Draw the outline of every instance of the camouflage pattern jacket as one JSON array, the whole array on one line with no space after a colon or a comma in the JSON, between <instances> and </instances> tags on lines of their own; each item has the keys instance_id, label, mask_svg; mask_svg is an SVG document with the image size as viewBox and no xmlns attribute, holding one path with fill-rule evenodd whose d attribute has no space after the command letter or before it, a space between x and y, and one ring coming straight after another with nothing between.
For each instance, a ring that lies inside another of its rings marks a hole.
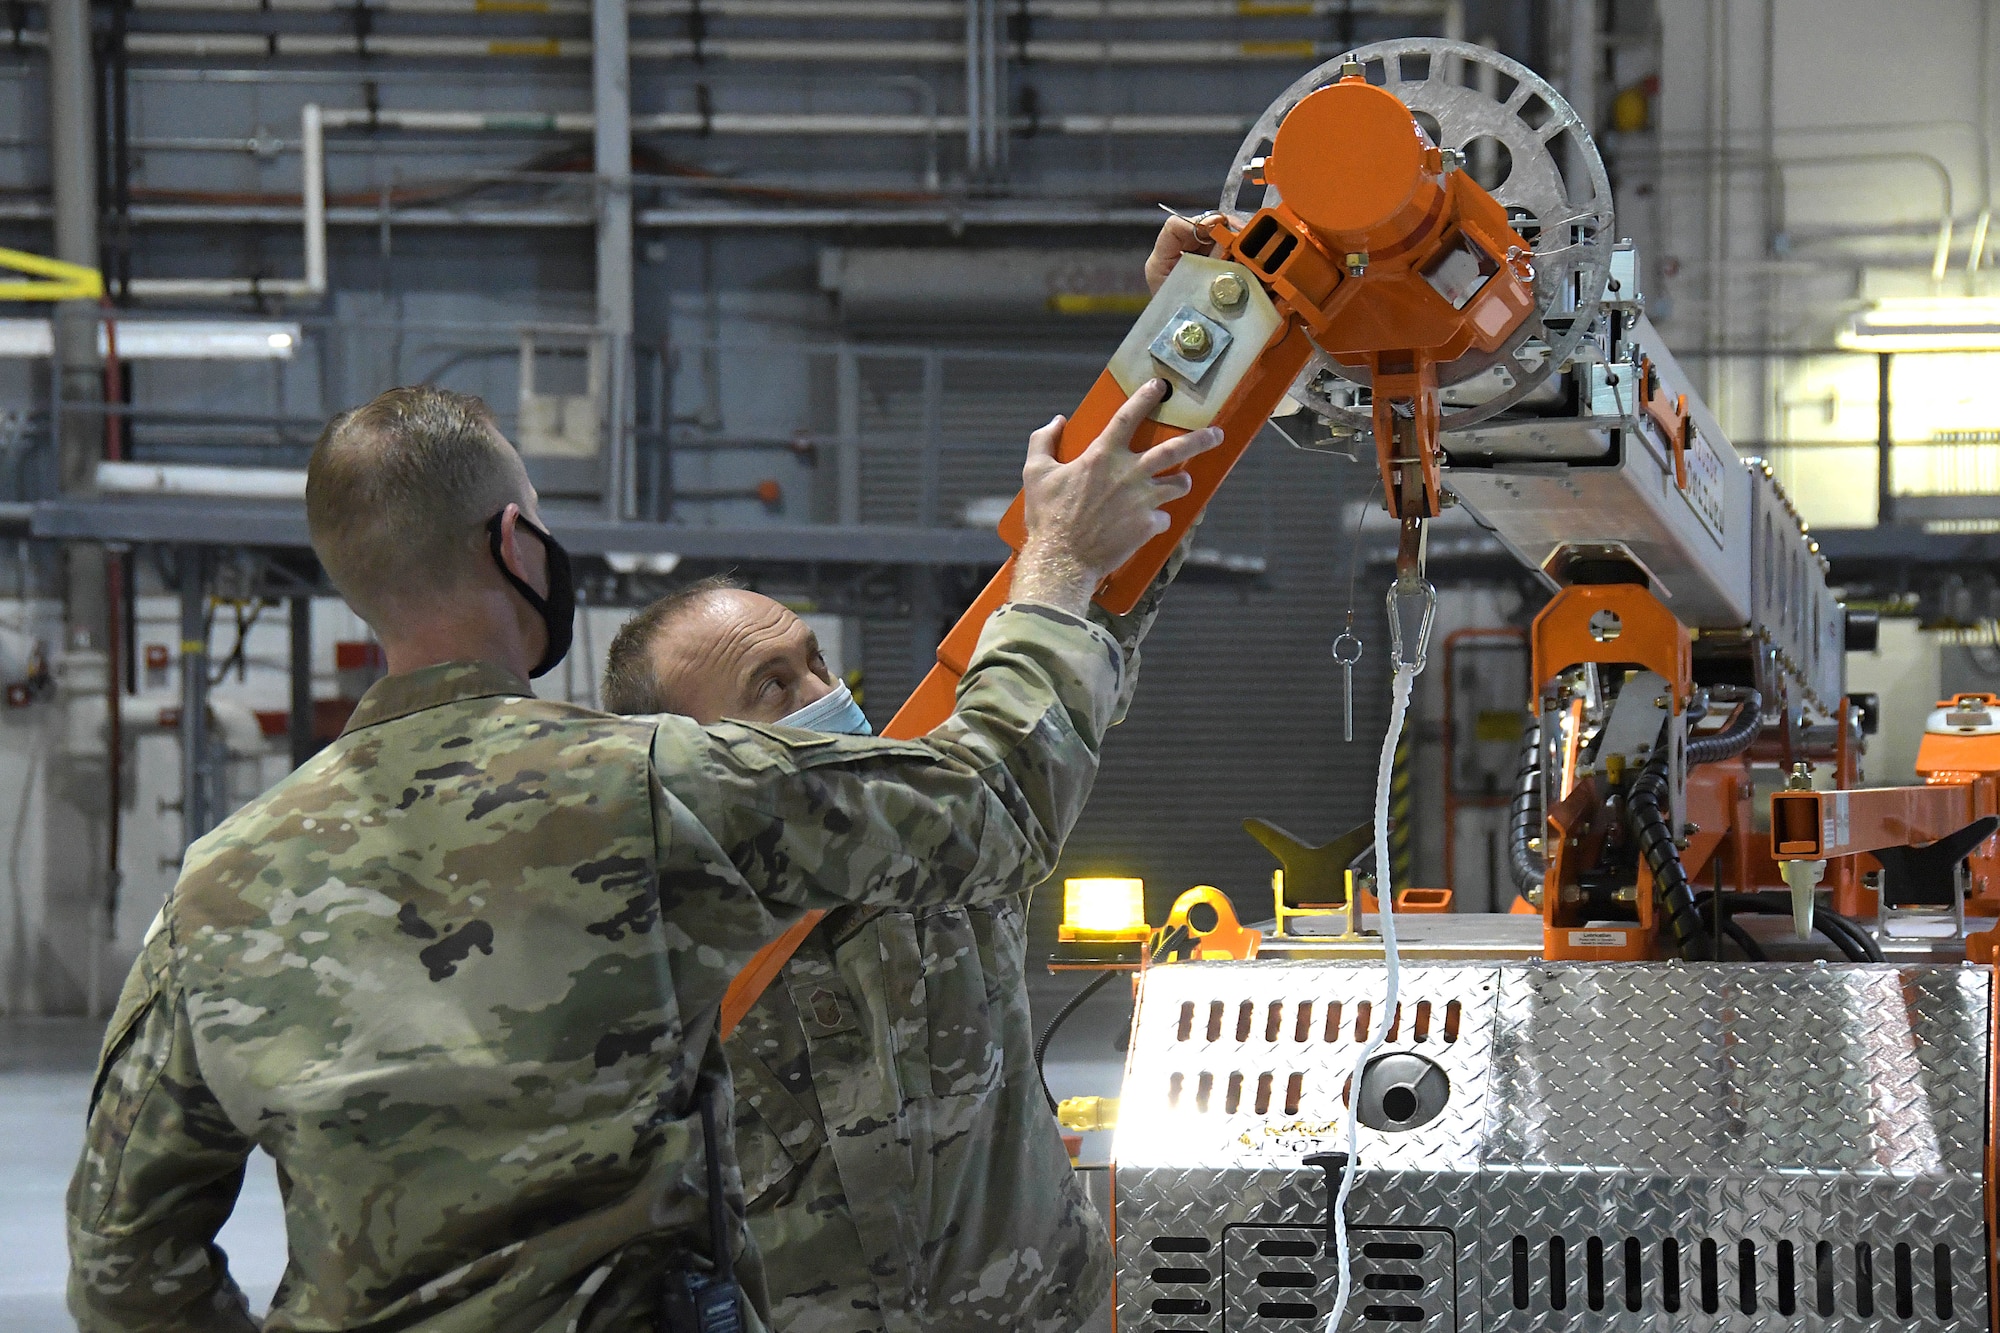
<instances>
[{"instance_id":1,"label":"camouflage pattern jacket","mask_svg":"<svg viewBox=\"0 0 2000 1333\"><path fill-rule=\"evenodd\" d=\"M1107 1230L1071 1164L1033 1062L1034 1033L1026 984L1028 895L979 906L905 910L850 907L827 916L724 1045L737 1083L737 1141L752 1229L763 1260L776 1333L970 1333L982 1329L1067 1333L1081 1326L1109 1297L1111 1256ZM1185 544L1132 613L1115 617L1093 607L1092 617L1117 639L1129 665L1114 721L1122 718L1137 676L1139 646L1186 551Z\"/></svg>"},{"instance_id":2,"label":"camouflage pattern jacket","mask_svg":"<svg viewBox=\"0 0 2000 1333\"><path fill-rule=\"evenodd\" d=\"M255 1329L213 1237L233 1205L248 1153L260 1146L277 1161L291 1253L266 1329L593 1333L656 1328L661 1274L708 1264L699 1097L733 1097L714 1026L732 975L804 908L862 903L916 907L1010 896L1047 874L1094 778L1098 745L1125 688L1125 656L1103 629L1051 608L1016 603L994 616L962 685L954 718L918 743L828 736L777 727L616 718L530 697L527 684L488 664L443 665L379 681L336 743L196 844L132 971L106 1037L82 1156L69 1191L70 1305L82 1331ZM763 1280L741 1225L740 1176L725 1142L736 1265L760 1328Z\"/></svg>"}]
</instances>

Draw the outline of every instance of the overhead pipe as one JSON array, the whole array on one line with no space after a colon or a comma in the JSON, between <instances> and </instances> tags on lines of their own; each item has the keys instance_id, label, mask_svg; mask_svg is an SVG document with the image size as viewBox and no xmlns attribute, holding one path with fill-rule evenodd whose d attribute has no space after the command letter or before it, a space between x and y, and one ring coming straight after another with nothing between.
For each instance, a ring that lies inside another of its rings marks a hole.
<instances>
[{"instance_id":1,"label":"overhead pipe","mask_svg":"<svg viewBox=\"0 0 2000 1333\"><path fill-rule=\"evenodd\" d=\"M552 37L491 38L458 36L286 33L188 33L138 32L126 37L127 51L136 57L181 56L205 59L236 58L261 61L272 58L555 59L587 60L591 53L588 39ZM965 43L954 41L825 41L753 38L646 38L630 42L630 59L653 61L686 60L754 62L960 64L966 59ZM1344 52L1352 45L1301 38L1269 40L1030 40L1019 47L1026 60L1057 64L1115 65L1316 62ZM45 35L33 29L19 34L22 45L45 45Z\"/></svg>"},{"instance_id":2,"label":"overhead pipe","mask_svg":"<svg viewBox=\"0 0 2000 1333\"><path fill-rule=\"evenodd\" d=\"M181 301L228 300L247 296L310 300L322 299L328 290L323 112L319 104L307 103L301 110L301 152L302 192L300 213L303 233L304 275L302 280L251 278L202 279L132 278L128 284L129 295L138 299Z\"/></svg>"},{"instance_id":3,"label":"overhead pipe","mask_svg":"<svg viewBox=\"0 0 2000 1333\"><path fill-rule=\"evenodd\" d=\"M677 111L633 115L631 123L633 134L679 134L755 136L909 136L955 135L968 132L969 117L956 114L868 113L762 113ZM329 129L362 128L438 133L591 133L595 118L588 112L371 111L360 109L329 109L322 114ZM1244 115L1110 113L1045 115L1034 120L1036 132L1080 136L1241 136L1255 120ZM1007 129L1025 131L1030 125L1026 118L1009 117ZM218 150L230 151L230 145L217 144Z\"/></svg>"},{"instance_id":4,"label":"overhead pipe","mask_svg":"<svg viewBox=\"0 0 2000 1333\"><path fill-rule=\"evenodd\" d=\"M1462 0L1292 0L1263 5L1236 0L1029 0L1021 7L1033 19L1164 21L1321 17L1348 13L1415 17L1457 11L1462 32ZM628 9L633 18L685 17L698 11L705 16L756 20L830 18L894 21L955 21L967 8L961 0L633 0ZM343 0L136 0L135 9L184 12L350 12L357 8L382 12L482 16L496 12L491 0L367 0L358 6ZM589 11L589 0L529 0L502 12L581 16ZM1454 35L1447 18L1444 35Z\"/></svg>"}]
</instances>

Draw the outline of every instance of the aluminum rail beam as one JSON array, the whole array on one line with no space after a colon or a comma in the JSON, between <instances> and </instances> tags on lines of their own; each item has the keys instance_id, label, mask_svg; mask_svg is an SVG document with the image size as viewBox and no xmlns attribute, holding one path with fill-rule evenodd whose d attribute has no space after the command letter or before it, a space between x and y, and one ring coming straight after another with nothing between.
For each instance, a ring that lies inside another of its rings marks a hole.
<instances>
[{"instance_id":1,"label":"aluminum rail beam","mask_svg":"<svg viewBox=\"0 0 2000 1333\"><path fill-rule=\"evenodd\" d=\"M995 565L1005 558L1005 545L991 530L869 526L797 525L721 528L611 520L597 514L579 515L555 511L545 515L568 550L581 555L674 553L688 558L806 563L910 566ZM309 545L303 507L292 503L160 498L110 501L48 501L26 506L28 535L39 539L306 549ZM0 509L0 525L18 516L22 507Z\"/></svg>"}]
</instances>

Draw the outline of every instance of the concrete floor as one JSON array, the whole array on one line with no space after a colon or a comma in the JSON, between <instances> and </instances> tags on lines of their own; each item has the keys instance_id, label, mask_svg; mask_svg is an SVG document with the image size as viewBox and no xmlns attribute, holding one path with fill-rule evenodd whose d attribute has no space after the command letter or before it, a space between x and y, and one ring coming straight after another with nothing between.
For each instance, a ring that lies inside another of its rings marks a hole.
<instances>
[{"instance_id":1,"label":"concrete floor","mask_svg":"<svg viewBox=\"0 0 2000 1333\"><path fill-rule=\"evenodd\" d=\"M75 1325L66 1312L63 1294L67 1268L63 1204L69 1177L79 1152L101 1026L86 1020L0 1020L0 1182L0 1253L8 1257L0 1269L0 1329L10 1333L73 1333ZM257 1311L265 1310L285 1265L285 1234L282 1210L271 1160L260 1153L253 1159L235 1212L217 1240Z\"/></svg>"},{"instance_id":2,"label":"concrete floor","mask_svg":"<svg viewBox=\"0 0 2000 1333\"><path fill-rule=\"evenodd\" d=\"M63 1296L67 1267L63 1201L68 1181L79 1151L101 1026L86 1020L0 1020L0 1183L0 1318L0 1329L8 1333L74 1333ZM1118 1049L1130 1017L1129 985L1114 979L1075 1014L1050 1049L1049 1083L1056 1096L1116 1094L1123 1057ZM266 1308L285 1265L284 1220L272 1164L261 1152L253 1160L235 1211L218 1240L237 1279L259 1312ZM1030 989L1039 1023L1089 978L1087 974L1035 975ZM1087 1135L1081 1161L1099 1165L1108 1159L1110 1134ZM1090 1174L1102 1207L1106 1180L1102 1171ZM1102 1313L1085 1333L1110 1327Z\"/></svg>"}]
</instances>

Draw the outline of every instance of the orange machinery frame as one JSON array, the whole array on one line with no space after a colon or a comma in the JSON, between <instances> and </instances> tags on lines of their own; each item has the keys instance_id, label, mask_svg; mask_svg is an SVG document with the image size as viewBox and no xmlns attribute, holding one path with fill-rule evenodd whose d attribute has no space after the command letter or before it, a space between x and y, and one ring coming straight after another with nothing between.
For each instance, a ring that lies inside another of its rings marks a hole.
<instances>
[{"instance_id":1,"label":"orange machinery frame","mask_svg":"<svg viewBox=\"0 0 2000 1333\"><path fill-rule=\"evenodd\" d=\"M1834 890L1834 909L1850 916L1872 913L1875 895L1860 885L1861 871L1880 865L1869 853L1882 849L1929 845L1964 828L1983 816L2000 813L2000 735L1924 735L1915 768L1925 780L1922 785L1879 788L1851 788L1852 772L1837 772L1834 790L1773 793L1770 853L1774 860L1826 860L1829 879L1842 875ZM2000 915L2000 835L1995 835L1971 853L1967 910L1975 915ZM1967 955L1972 961L1995 962L2000 929L1968 936ZM2000 709L2000 696L1969 692L1938 703L1941 709L1975 706L1983 711ZM1840 735L1845 743L1849 729L1843 724Z\"/></svg>"},{"instance_id":2,"label":"orange machinery frame","mask_svg":"<svg viewBox=\"0 0 2000 1333\"><path fill-rule=\"evenodd\" d=\"M1692 641L1689 631L1646 588L1632 584L1571 585L1558 592L1534 619L1530 632L1530 707L1536 707L1545 690L1564 672L1582 664L1637 665L1655 672L1669 684L1671 713L1682 715L1692 700ZM1580 867L1596 849L1589 835L1591 818L1601 801L1594 777L1585 776L1545 810L1543 843L1546 866L1542 898L1545 957L1566 960L1645 960L1654 957L1655 914L1650 871L1641 860L1635 900L1636 924L1590 924L1564 891L1574 886ZM1574 765L1573 748L1566 757L1566 769ZM1615 631L1601 617L1614 617Z\"/></svg>"}]
</instances>

